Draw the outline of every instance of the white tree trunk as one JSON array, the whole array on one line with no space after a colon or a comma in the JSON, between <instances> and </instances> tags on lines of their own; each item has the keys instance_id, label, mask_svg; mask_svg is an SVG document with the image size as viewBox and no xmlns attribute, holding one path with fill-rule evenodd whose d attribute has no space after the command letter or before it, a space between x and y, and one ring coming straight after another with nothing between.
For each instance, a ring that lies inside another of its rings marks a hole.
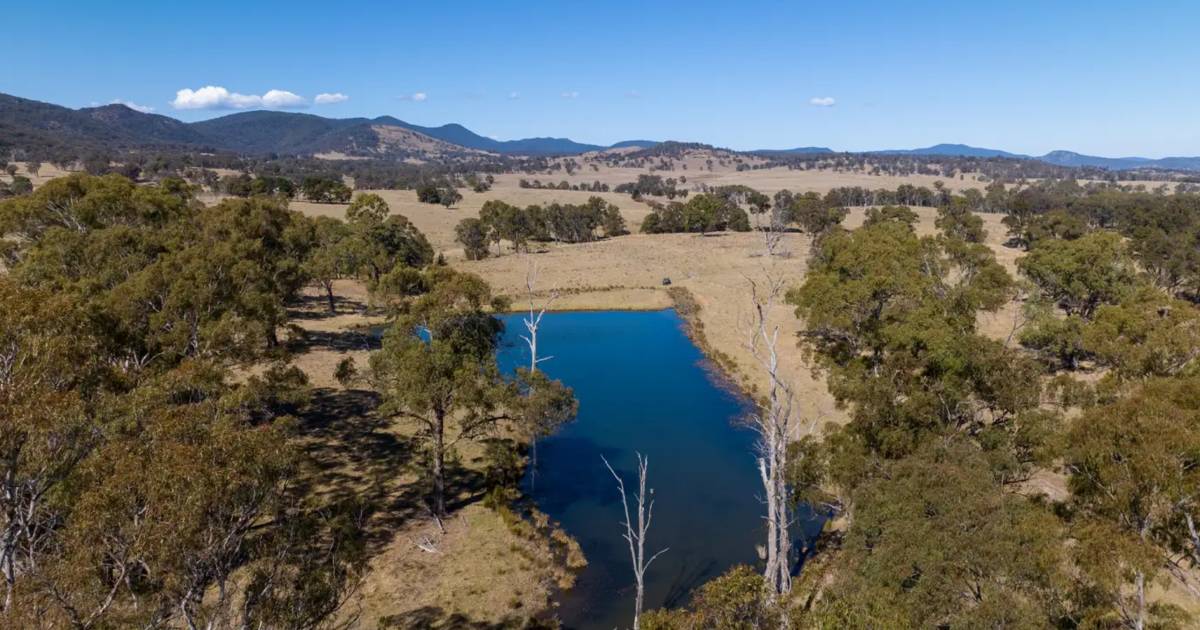
<instances>
[{"instance_id":1,"label":"white tree trunk","mask_svg":"<svg viewBox=\"0 0 1200 630\"><path fill-rule=\"evenodd\" d=\"M660 555L669 549L665 548L652 555L649 559L645 558L645 537L652 521L653 499L653 488L647 493L646 483L648 474L648 459L637 452L638 472L638 493L636 499L637 520L636 529L630 515L630 507L623 481L603 456L602 460L617 482L625 517L622 525L626 528L623 536L629 547L635 580L635 602L633 624L633 630L639 630L644 601L644 575L651 563Z\"/></svg>"},{"instance_id":2,"label":"white tree trunk","mask_svg":"<svg viewBox=\"0 0 1200 630\"><path fill-rule=\"evenodd\" d=\"M538 364L553 357L538 358L538 331L542 318L558 296L558 291L552 291L549 298L543 303L539 310L535 305L535 290L537 274L537 268L533 261L529 260L527 265L526 282L528 302L528 316L523 320L528 334L521 336L526 342L530 352L530 375L536 373ZM537 456L537 443L540 436L537 426L530 428L530 453L531 457L530 468L530 479L531 487L536 487L538 461Z\"/></svg>"},{"instance_id":3,"label":"white tree trunk","mask_svg":"<svg viewBox=\"0 0 1200 630\"><path fill-rule=\"evenodd\" d=\"M784 291L783 277L774 271L774 260L783 241L776 220L760 229L764 238L763 269L764 280L747 279L750 288L751 312L748 324L749 334L746 346L767 373L769 380L766 402L753 417L752 428L757 432L758 466L767 509L766 520L767 529L765 577L775 595L789 593L791 588L791 562L790 513L791 499L785 476L788 455L787 448L794 414L793 405L794 394L790 384L784 381L780 373L778 351L779 326L771 322L771 311Z\"/></svg>"}]
</instances>

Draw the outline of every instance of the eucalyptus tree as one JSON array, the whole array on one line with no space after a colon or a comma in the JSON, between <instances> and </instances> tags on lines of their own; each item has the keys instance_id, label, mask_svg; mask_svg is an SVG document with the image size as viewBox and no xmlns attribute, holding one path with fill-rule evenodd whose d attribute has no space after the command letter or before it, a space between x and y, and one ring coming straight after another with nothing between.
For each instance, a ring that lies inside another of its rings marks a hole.
<instances>
[{"instance_id":1,"label":"eucalyptus tree","mask_svg":"<svg viewBox=\"0 0 1200 630\"><path fill-rule=\"evenodd\" d=\"M351 233L345 244L346 256L357 273L365 277L370 289L374 291L382 277L398 267L422 267L433 262L435 252L426 238L404 215L391 214L388 204L380 196L368 193L359 195L347 209L347 220Z\"/></svg>"},{"instance_id":2,"label":"eucalyptus tree","mask_svg":"<svg viewBox=\"0 0 1200 630\"><path fill-rule=\"evenodd\" d=\"M319 284L326 294L327 306L330 313L336 313L336 302L334 294L334 282L353 273L352 230L347 224L335 218L322 216L314 218L314 245L305 264L305 271L312 280Z\"/></svg>"},{"instance_id":3,"label":"eucalyptus tree","mask_svg":"<svg viewBox=\"0 0 1200 630\"><path fill-rule=\"evenodd\" d=\"M505 420L512 419L506 406L511 397L511 389L502 377L494 356L503 323L489 313L489 309L502 310L504 301L492 295L490 287L479 277L434 266L425 272L428 291L410 301L384 334L382 348L370 357L373 383L383 397L380 412L415 423L419 430L418 438L428 450L432 511L439 520L446 515L446 455L460 442L481 437Z\"/></svg>"},{"instance_id":4,"label":"eucalyptus tree","mask_svg":"<svg viewBox=\"0 0 1200 630\"><path fill-rule=\"evenodd\" d=\"M1078 557L1086 587L1107 599L1105 610L1116 610L1130 628L1152 627L1156 616L1163 613L1178 614L1161 605L1152 606L1146 597L1157 575L1170 571L1194 590L1198 587L1179 566L1200 567L1200 535L1195 524L1200 515L1200 474L1194 465L1200 455L1200 380L1193 378L1158 378L1147 381L1122 398L1087 411L1074 420L1067 435L1065 459L1070 478L1072 502L1082 543Z\"/></svg>"},{"instance_id":5,"label":"eucalyptus tree","mask_svg":"<svg viewBox=\"0 0 1200 630\"><path fill-rule=\"evenodd\" d=\"M851 421L828 442L838 455L832 465L835 485L849 489L874 471L880 459L899 459L915 451L924 440L950 431L973 435L997 456L996 465L1019 476L1042 451L1032 446L1043 433L1049 418L1038 411L1040 366L1015 351L976 332L976 317L980 311L995 311L1012 296L1013 281L982 244L952 244L934 237L918 237L905 222L888 220L847 232L832 233L821 247L803 284L786 294L805 324L803 339L827 377L831 394L850 408Z\"/></svg>"},{"instance_id":6,"label":"eucalyptus tree","mask_svg":"<svg viewBox=\"0 0 1200 630\"><path fill-rule=\"evenodd\" d=\"M482 260L488 256L488 230L483 221L477 218L470 217L462 220L455 226L455 240L464 246L464 254L468 260Z\"/></svg>"}]
</instances>

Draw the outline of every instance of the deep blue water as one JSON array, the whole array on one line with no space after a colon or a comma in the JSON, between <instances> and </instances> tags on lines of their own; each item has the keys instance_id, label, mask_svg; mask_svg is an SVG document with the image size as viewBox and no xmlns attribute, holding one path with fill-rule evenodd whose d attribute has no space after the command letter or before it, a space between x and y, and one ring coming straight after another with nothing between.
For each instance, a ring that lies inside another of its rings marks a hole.
<instances>
[{"instance_id":1,"label":"deep blue water","mask_svg":"<svg viewBox=\"0 0 1200 630\"><path fill-rule=\"evenodd\" d=\"M747 401L723 383L697 347L685 336L680 318L671 310L651 312L570 312L546 314L539 331L539 355L554 357L538 367L573 388L580 405L578 419L539 443L537 471L526 474L526 490L543 510L579 541L589 561L574 589L562 595L560 613L566 627L579 629L629 627L633 616L633 574L621 524L623 515L615 482L601 460L602 454L624 478L631 497L636 487L635 450L649 457L648 486L655 489L653 523L647 537L647 556L664 547L670 548L647 571L645 609L683 605L694 588L739 563L758 564L755 546L763 541L761 491L753 457L753 433L736 425L747 409ZM505 371L529 364L528 350L520 335L525 332L521 313L503 316L506 327L498 362Z\"/></svg>"}]
</instances>

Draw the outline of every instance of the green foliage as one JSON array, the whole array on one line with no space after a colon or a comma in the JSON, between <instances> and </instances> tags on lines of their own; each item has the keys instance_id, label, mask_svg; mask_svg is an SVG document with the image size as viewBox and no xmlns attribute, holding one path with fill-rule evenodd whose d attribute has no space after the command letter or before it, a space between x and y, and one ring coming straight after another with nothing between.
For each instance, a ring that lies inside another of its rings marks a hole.
<instances>
[{"instance_id":1,"label":"green foliage","mask_svg":"<svg viewBox=\"0 0 1200 630\"><path fill-rule=\"evenodd\" d=\"M305 263L305 270L308 276L325 290L329 312L336 313L336 303L333 290L334 283L337 279L349 276L355 272L354 253L352 239L354 234L351 228L340 220L324 216L313 219L314 229L314 245Z\"/></svg>"},{"instance_id":2,"label":"green foliage","mask_svg":"<svg viewBox=\"0 0 1200 630\"><path fill-rule=\"evenodd\" d=\"M793 195L789 190L783 190L775 195L775 210L782 224L796 224L816 241L820 241L823 237L841 224L848 212L844 207L832 205L815 192Z\"/></svg>"},{"instance_id":3,"label":"green foliage","mask_svg":"<svg viewBox=\"0 0 1200 630\"><path fill-rule=\"evenodd\" d=\"M510 403L511 413L517 426L534 440L549 436L566 423L575 418L578 411L578 403L573 394L573 390L560 382L549 378L544 372L518 368L513 384L516 395Z\"/></svg>"},{"instance_id":4,"label":"green foliage","mask_svg":"<svg viewBox=\"0 0 1200 630\"><path fill-rule=\"evenodd\" d=\"M965 198L955 197L950 204L939 207L935 225L947 237L971 243L983 243L986 237L983 220L971 211L971 205Z\"/></svg>"},{"instance_id":5,"label":"green foliage","mask_svg":"<svg viewBox=\"0 0 1200 630\"><path fill-rule=\"evenodd\" d=\"M348 388L356 381L359 375L358 369L353 357L346 357L339 361L335 368L334 377L341 386Z\"/></svg>"},{"instance_id":6,"label":"green foliage","mask_svg":"<svg viewBox=\"0 0 1200 630\"><path fill-rule=\"evenodd\" d=\"M1200 456L1200 380L1194 377L1149 380L1121 399L1087 411L1074 421L1067 436L1066 460L1073 500L1074 516L1081 524L1079 560L1092 596L1103 601L1105 610L1115 608L1130 621L1140 615L1151 616L1159 612L1177 615L1177 611L1140 610L1139 589L1147 588L1164 565L1169 552L1188 559L1194 566L1200 563L1200 551L1192 526L1199 510L1195 491L1200 481L1195 463Z\"/></svg>"},{"instance_id":7,"label":"green foliage","mask_svg":"<svg viewBox=\"0 0 1200 630\"><path fill-rule=\"evenodd\" d=\"M1027 302L1024 308L1027 323L1018 338L1021 345L1033 351L1046 363L1052 366L1073 369L1077 368L1080 361L1088 356L1088 352L1084 345L1083 335L1088 323L1079 315L1064 315L1056 311L1051 305L1037 301Z\"/></svg>"},{"instance_id":8,"label":"green foliage","mask_svg":"<svg viewBox=\"0 0 1200 630\"><path fill-rule=\"evenodd\" d=\"M1119 234L1098 230L1074 240L1049 239L1041 241L1024 257L1018 261L1018 266L1024 275L1034 282L1046 298L1059 306L1068 314L1090 319L1098 307L1104 304L1115 304L1131 294L1140 282L1136 268Z\"/></svg>"},{"instance_id":9,"label":"green foliage","mask_svg":"<svg viewBox=\"0 0 1200 630\"><path fill-rule=\"evenodd\" d=\"M883 473L854 492L855 518L842 547L838 571L813 613L820 627L937 627L960 628L999 627L1037 628L1057 625L1063 614L1062 595L1067 584L1061 527L1051 513L1019 496L1004 493L973 445L951 442L945 446L932 446L911 457L887 464Z\"/></svg>"},{"instance_id":10,"label":"green foliage","mask_svg":"<svg viewBox=\"0 0 1200 630\"><path fill-rule=\"evenodd\" d=\"M482 206L477 225L474 219L464 219L456 228L456 233L462 233L459 242L471 241L472 245L468 250L468 257L485 253L480 237L481 231L486 237L484 241L495 244L499 255L501 242L506 239L511 242L515 251L529 251L529 241L557 241L571 243L597 241L599 229L606 238L627 233L624 220L617 206L597 196L591 196L584 205L552 203L545 206L532 206L522 209L498 200L490 200Z\"/></svg>"},{"instance_id":11,"label":"green foliage","mask_svg":"<svg viewBox=\"0 0 1200 630\"><path fill-rule=\"evenodd\" d=\"M373 193L361 193L356 195L346 210L346 220L351 223L383 223L390 214L390 207L382 197Z\"/></svg>"},{"instance_id":12,"label":"green foliage","mask_svg":"<svg viewBox=\"0 0 1200 630\"><path fill-rule=\"evenodd\" d=\"M618 193L629 193L633 199L638 200L645 196L663 196L669 199L687 196L687 189L677 188L677 181L673 178L664 178L660 175L646 174L639 174L636 182L623 183L616 186L613 190Z\"/></svg>"},{"instance_id":13,"label":"green foliage","mask_svg":"<svg viewBox=\"0 0 1200 630\"><path fill-rule=\"evenodd\" d=\"M1200 311L1192 303L1169 298L1158 290L1146 287L1119 304L1099 306L1092 321L1082 332L1082 346L1103 365L1110 366L1123 378L1142 378L1154 376L1172 376L1190 369L1200 355Z\"/></svg>"},{"instance_id":14,"label":"green foliage","mask_svg":"<svg viewBox=\"0 0 1200 630\"><path fill-rule=\"evenodd\" d=\"M462 195L457 190L452 182L448 180L439 182L427 182L417 187L416 192L419 201L424 203L439 204L449 208L462 199Z\"/></svg>"},{"instance_id":15,"label":"green foliage","mask_svg":"<svg viewBox=\"0 0 1200 630\"><path fill-rule=\"evenodd\" d=\"M248 172L237 175L229 175L221 178L218 185L221 191L231 196L246 197L261 195L278 195L290 199L297 193L295 182L285 177L269 176L262 176L252 177Z\"/></svg>"},{"instance_id":16,"label":"green foliage","mask_svg":"<svg viewBox=\"0 0 1200 630\"><path fill-rule=\"evenodd\" d=\"M477 218L465 218L455 228L456 241L463 245L465 255L468 260L480 260L488 257L488 232L483 221Z\"/></svg>"},{"instance_id":17,"label":"green foliage","mask_svg":"<svg viewBox=\"0 0 1200 630\"><path fill-rule=\"evenodd\" d=\"M138 187L117 175L103 177L75 176L52 181L29 197L10 200L0 210L0 227L22 240L6 254L12 275L26 284L79 292L87 298L113 352L139 362L149 357L168 364L185 357L208 356L232 350L229 354L246 357L276 345L276 329L285 321L285 307L307 280L303 262L312 244L312 225L271 198L228 200L207 209L194 203L179 189L148 186Z\"/></svg>"},{"instance_id":18,"label":"green foliage","mask_svg":"<svg viewBox=\"0 0 1200 630\"><path fill-rule=\"evenodd\" d=\"M904 220L884 220L851 232L829 234L803 284L786 295L806 325L804 340L828 375L829 389L841 404L851 404L851 423L828 445L831 482L845 492L871 473L875 458L898 459L915 452L923 442L951 431L989 437L979 445L993 450L998 476L1025 474L1039 450L1024 443L1038 433L1025 423L1041 421L1029 414L1040 402L1039 366L1000 344L975 333L976 313L1001 307L1011 294L1013 282L983 246L931 237L918 238Z\"/></svg>"},{"instance_id":19,"label":"green foliage","mask_svg":"<svg viewBox=\"0 0 1200 630\"><path fill-rule=\"evenodd\" d=\"M890 206L872 207L867 209L863 226L866 227L883 223L892 222L907 226L910 230L914 229L916 222L918 218L915 212L906 206Z\"/></svg>"},{"instance_id":20,"label":"green foliage","mask_svg":"<svg viewBox=\"0 0 1200 630\"><path fill-rule=\"evenodd\" d=\"M434 261L434 251L426 238L404 215L392 214L387 204L379 195L363 194L357 197L347 210L349 237L341 241L338 249L353 273L366 280L369 289L373 292L377 291L384 276L396 270L425 267Z\"/></svg>"},{"instance_id":21,"label":"green foliage","mask_svg":"<svg viewBox=\"0 0 1200 630\"><path fill-rule=\"evenodd\" d=\"M643 233L665 233L680 232L703 233L728 230L737 231L750 231L749 217L745 211L730 200L714 194L700 194L692 196L686 203L673 202L657 208L643 221L641 229Z\"/></svg>"},{"instance_id":22,"label":"green foliage","mask_svg":"<svg viewBox=\"0 0 1200 630\"><path fill-rule=\"evenodd\" d=\"M286 607L289 627L314 627L337 609L351 587L362 557L328 550L332 521L303 528L306 551L298 549L296 532L310 507L295 490L296 452L290 443L291 415L308 403L307 381L299 369L278 361L234 383L228 365L275 356L275 330L286 321L285 308L308 279L307 265L314 240L315 225L270 197L229 200L208 208L191 199L191 187L175 179L158 186L137 186L120 176L75 176L53 180L32 194L0 203L0 224L9 274L0 278L0 444L4 477L13 484L0 500L3 565L11 568L12 605L3 613L9 626L142 627L229 625L236 619L281 619ZM233 575L245 568L262 590L247 594ZM337 548L350 550L362 536L349 532Z\"/></svg>"},{"instance_id":23,"label":"green foliage","mask_svg":"<svg viewBox=\"0 0 1200 630\"><path fill-rule=\"evenodd\" d=\"M640 620L640 627L644 630L688 630L711 629L750 630L779 627L786 611L769 600L769 589L762 575L750 567L742 565L732 568L723 575L704 584L695 594L687 610L670 611L662 610L650 611L643 614Z\"/></svg>"},{"instance_id":24,"label":"green foliage","mask_svg":"<svg viewBox=\"0 0 1200 630\"><path fill-rule=\"evenodd\" d=\"M379 412L414 421L420 430L419 437L430 451L433 511L440 516L445 515L445 461L447 454L458 441L480 438L506 416L500 409L510 395L495 363L494 352L502 324L486 311L494 302L489 288L479 277L433 266L426 272L428 291L409 302L384 336L382 349L372 354L370 362L374 386L384 398Z\"/></svg>"},{"instance_id":25,"label":"green foliage","mask_svg":"<svg viewBox=\"0 0 1200 630\"><path fill-rule=\"evenodd\" d=\"M317 203L345 203L351 200L352 191L339 178L308 176L303 179L300 186L300 191L307 200Z\"/></svg>"}]
</instances>

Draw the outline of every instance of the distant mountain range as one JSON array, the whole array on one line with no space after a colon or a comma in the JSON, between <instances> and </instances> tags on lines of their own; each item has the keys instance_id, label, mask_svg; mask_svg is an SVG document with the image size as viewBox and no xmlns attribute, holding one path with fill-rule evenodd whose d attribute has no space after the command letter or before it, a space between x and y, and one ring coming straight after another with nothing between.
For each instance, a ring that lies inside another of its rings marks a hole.
<instances>
[{"instance_id":1,"label":"distant mountain range","mask_svg":"<svg viewBox=\"0 0 1200 630\"><path fill-rule=\"evenodd\" d=\"M457 123L428 128L391 117L336 119L301 113L272 111L246 111L188 124L167 116L140 112L120 104L74 109L0 93L0 148L52 150L84 147L109 150L161 147L262 155L309 155L335 153L356 156L399 158L478 154L482 152L505 155L570 155L619 148L650 148L660 143L652 140L629 140L606 146L576 142L567 138L540 137L503 141L483 136ZM1112 170L1157 169L1200 171L1200 157L1170 157L1158 159L1135 157L1107 158L1059 150L1038 157L960 144L939 144L924 148L866 151L870 154L1029 159L1067 167L1098 167ZM828 147L807 146L789 149L749 151L762 156L834 154Z\"/></svg>"},{"instance_id":2,"label":"distant mountain range","mask_svg":"<svg viewBox=\"0 0 1200 630\"><path fill-rule=\"evenodd\" d=\"M1171 157L1156 159L1137 157L1110 158L1086 155L1066 150L1056 150L1041 156L1034 156L987 148L975 147L963 144L944 143L922 148L866 151L861 153L881 155L945 156L958 157L1024 159L1034 160L1066 167L1097 167L1112 170L1153 169L1200 171L1200 157ZM801 147L796 149L754 151L753 153L766 156L834 153L830 149L823 147Z\"/></svg>"},{"instance_id":3,"label":"distant mountain range","mask_svg":"<svg viewBox=\"0 0 1200 630\"><path fill-rule=\"evenodd\" d=\"M0 94L0 146L29 147L53 147L85 144L99 148L185 147L253 154L308 155L326 153L384 156L413 153L485 152L508 155L570 155L610 148L561 138L541 137L502 141L479 135L457 123L428 128L391 117L336 119L301 113L270 111L241 112L189 124L161 115L139 112L120 104L74 110L52 104ZM615 144L611 148L654 146L657 141L631 140Z\"/></svg>"}]
</instances>

